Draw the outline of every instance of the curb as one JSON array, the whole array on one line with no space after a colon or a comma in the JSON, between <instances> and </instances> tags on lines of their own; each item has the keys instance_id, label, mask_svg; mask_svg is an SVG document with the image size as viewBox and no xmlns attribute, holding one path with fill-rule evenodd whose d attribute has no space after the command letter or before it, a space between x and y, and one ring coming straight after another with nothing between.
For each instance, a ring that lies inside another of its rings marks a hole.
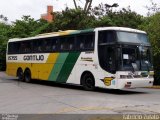
<instances>
[{"instance_id":1,"label":"curb","mask_svg":"<svg viewBox=\"0 0 160 120\"><path fill-rule=\"evenodd\" d=\"M160 89L160 85L155 85L150 87L145 87L147 88L156 89Z\"/></svg>"}]
</instances>

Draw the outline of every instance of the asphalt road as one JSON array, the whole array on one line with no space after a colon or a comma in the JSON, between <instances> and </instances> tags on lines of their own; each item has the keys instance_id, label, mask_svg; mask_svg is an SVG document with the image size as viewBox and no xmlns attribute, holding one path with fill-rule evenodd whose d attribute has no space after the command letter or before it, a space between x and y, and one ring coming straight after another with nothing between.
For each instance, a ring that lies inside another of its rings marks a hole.
<instances>
[{"instance_id":1,"label":"asphalt road","mask_svg":"<svg viewBox=\"0 0 160 120\"><path fill-rule=\"evenodd\" d=\"M51 82L41 81L34 81L31 83L18 82L16 78L7 76L4 72L0 72L0 113L25 114L82 114L142 114L150 113L155 114L160 114L160 89L153 89L141 88L126 90L111 90L98 88L94 91L85 91L81 86L69 85L56 84Z\"/></svg>"}]
</instances>

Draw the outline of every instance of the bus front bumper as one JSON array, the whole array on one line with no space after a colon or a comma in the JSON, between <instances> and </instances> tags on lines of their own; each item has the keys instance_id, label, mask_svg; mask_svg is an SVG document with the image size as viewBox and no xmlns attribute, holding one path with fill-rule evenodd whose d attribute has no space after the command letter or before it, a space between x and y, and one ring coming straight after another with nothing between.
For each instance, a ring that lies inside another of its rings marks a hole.
<instances>
[{"instance_id":1,"label":"bus front bumper","mask_svg":"<svg viewBox=\"0 0 160 120\"><path fill-rule=\"evenodd\" d=\"M118 79L117 89L118 88L119 89L128 88L132 88L145 87L149 87L153 86L153 83L154 79L152 78L135 78L133 79Z\"/></svg>"}]
</instances>

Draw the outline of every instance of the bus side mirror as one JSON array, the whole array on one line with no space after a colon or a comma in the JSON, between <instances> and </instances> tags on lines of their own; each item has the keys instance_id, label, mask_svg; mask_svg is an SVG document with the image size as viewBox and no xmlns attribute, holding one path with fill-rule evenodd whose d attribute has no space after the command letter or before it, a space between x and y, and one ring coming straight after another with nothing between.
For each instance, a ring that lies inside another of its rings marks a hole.
<instances>
[{"instance_id":1,"label":"bus side mirror","mask_svg":"<svg viewBox=\"0 0 160 120\"><path fill-rule=\"evenodd\" d=\"M143 62L146 64L148 72L149 70L150 72L149 67L149 62L147 60Z\"/></svg>"},{"instance_id":2,"label":"bus side mirror","mask_svg":"<svg viewBox=\"0 0 160 120\"><path fill-rule=\"evenodd\" d=\"M134 71L138 71L138 67L136 63L132 63L132 66Z\"/></svg>"}]
</instances>

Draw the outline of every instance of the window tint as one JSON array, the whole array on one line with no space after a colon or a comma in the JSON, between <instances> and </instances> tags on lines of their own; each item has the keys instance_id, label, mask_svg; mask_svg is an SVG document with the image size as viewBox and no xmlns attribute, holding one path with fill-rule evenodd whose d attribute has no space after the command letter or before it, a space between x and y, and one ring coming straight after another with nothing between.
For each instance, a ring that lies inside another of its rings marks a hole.
<instances>
[{"instance_id":1,"label":"window tint","mask_svg":"<svg viewBox=\"0 0 160 120\"><path fill-rule=\"evenodd\" d=\"M30 41L32 44L32 51L33 53L42 52L44 51L44 47L43 44L44 46L44 41L42 39L38 39L36 40Z\"/></svg>"},{"instance_id":2,"label":"window tint","mask_svg":"<svg viewBox=\"0 0 160 120\"><path fill-rule=\"evenodd\" d=\"M18 42L10 42L8 45L8 54L16 54L20 52L20 43Z\"/></svg>"},{"instance_id":3,"label":"window tint","mask_svg":"<svg viewBox=\"0 0 160 120\"><path fill-rule=\"evenodd\" d=\"M43 42L44 42L43 45L44 51L49 52L51 51L52 45L52 39L48 38L49 39L44 39Z\"/></svg>"},{"instance_id":4,"label":"window tint","mask_svg":"<svg viewBox=\"0 0 160 120\"><path fill-rule=\"evenodd\" d=\"M77 49L81 51L88 50L93 50L94 48L94 34L92 33L88 33L90 34L82 34L77 36L76 39L77 43L76 41L77 44L76 45Z\"/></svg>"},{"instance_id":5,"label":"window tint","mask_svg":"<svg viewBox=\"0 0 160 120\"><path fill-rule=\"evenodd\" d=\"M117 37L119 42L126 42L130 43L130 42L134 43L138 43L149 44L149 41L147 35L143 33L137 33L127 32L121 31L117 31Z\"/></svg>"},{"instance_id":6,"label":"window tint","mask_svg":"<svg viewBox=\"0 0 160 120\"><path fill-rule=\"evenodd\" d=\"M51 47L51 51L55 52L58 51L59 45L58 47L59 43L58 45L58 39L56 38L52 38L51 40L52 42Z\"/></svg>"},{"instance_id":7,"label":"window tint","mask_svg":"<svg viewBox=\"0 0 160 120\"><path fill-rule=\"evenodd\" d=\"M20 52L25 53L30 53L32 49L31 48L31 42L29 41L23 41L25 42L20 42Z\"/></svg>"},{"instance_id":8,"label":"window tint","mask_svg":"<svg viewBox=\"0 0 160 120\"><path fill-rule=\"evenodd\" d=\"M54 37L48 38L44 38L29 40L17 42L9 43L8 48L8 52L9 54L13 54L20 53L18 54L27 53L37 53L54 52L59 52L72 51L77 50L81 51L85 51L89 50L89 51L94 49L94 33L90 33L84 34L83 32L83 34L71 36L68 35L64 36ZM74 44L76 43L76 45ZM76 42L75 41L76 39Z\"/></svg>"},{"instance_id":9,"label":"window tint","mask_svg":"<svg viewBox=\"0 0 160 120\"><path fill-rule=\"evenodd\" d=\"M114 73L115 73L116 69L116 61L115 48L110 46L104 45L99 45L98 48L98 54L100 66L103 67L101 68L109 72Z\"/></svg>"},{"instance_id":10,"label":"window tint","mask_svg":"<svg viewBox=\"0 0 160 120\"><path fill-rule=\"evenodd\" d=\"M75 41L74 43L74 37L73 37L63 36L65 37L61 37L60 40L60 50L63 51L69 51L67 50L71 51L74 50L74 45Z\"/></svg>"},{"instance_id":11,"label":"window tint","mask_svg":"<svg viewBox=\"0 0 160 120\"><path fill-rule=\"evenodd\" d=\"M98 40L99 40L99 44L110 43L115 41L115 36L114 31L99 31Z\"/></svg>"}]
</instances>

